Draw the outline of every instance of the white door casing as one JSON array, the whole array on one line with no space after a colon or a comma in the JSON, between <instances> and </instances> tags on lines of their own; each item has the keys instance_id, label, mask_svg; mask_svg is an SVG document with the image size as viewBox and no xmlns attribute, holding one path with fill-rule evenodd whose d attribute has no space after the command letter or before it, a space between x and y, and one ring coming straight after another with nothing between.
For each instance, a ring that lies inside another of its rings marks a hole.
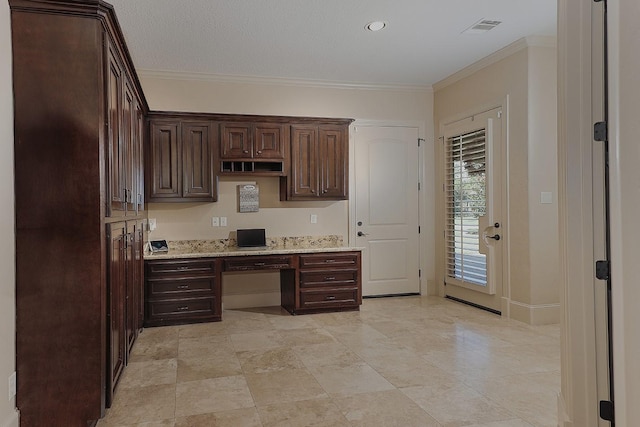
<instances>
[{"instance_id":1,"label":"white door casing","mask_svg":"<svg viewBox=\"0 0 640 427\"><path fill-rule=\"evenodd\" d=\"M352 227L355 233L354 245L364 247L362 263L363 296L420 293L419 262L420 253L418 228L419 224L418 201L419 166L418 127L370 126L353 126L354 141L355 197L353 221Z\"/></svg>"},{"instance_id":2,"label":"white door casing","mask_svg":"<svg viewBox=\"0 0 640 427\"><path fill-rule=\"evenodd\" d=\"M443 170L451 176L444 176L445 208L445 249L447 253L445 257L445 295L500 312L502 308L503 282L503 249L505 245L507 225L503 205L504 181L503 173L502 108L495 108L455 121L441 124L441 142L444 147ZM467 187L466 181L474 182L473 171L473 162L484 175L484 193L471 203L467 199L457 204L453 202L458 187ZM447 144L457 144L459 150L457 159L447 157ZM468 210L469 217L460 214L459 210ZM476 144L476 140L484 141L484 146ZM485 211L479 214L478 209ZM465 154L461 154L464 146Z\"/></svg>"}]
</instances>

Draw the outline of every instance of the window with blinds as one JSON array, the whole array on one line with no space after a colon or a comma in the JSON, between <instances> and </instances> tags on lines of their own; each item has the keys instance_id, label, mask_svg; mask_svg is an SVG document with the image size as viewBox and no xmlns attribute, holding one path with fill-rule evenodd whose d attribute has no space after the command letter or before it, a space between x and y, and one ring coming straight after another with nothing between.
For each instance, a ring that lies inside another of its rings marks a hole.
<instances>
[{"instance_id":1,"label":"window with blinds","mask_svg":"<svg viewBox=\"0 0 640 427\"><path fill-rule=\"evenodd\" d=\"M447 276L457 280L481 286L487 286L486 255L479 253L480 235L479 218L486 214L486 128L475 131L446 138L446 189L446 229L445 233L447 257Z\"/></svg>"}]
</instances>

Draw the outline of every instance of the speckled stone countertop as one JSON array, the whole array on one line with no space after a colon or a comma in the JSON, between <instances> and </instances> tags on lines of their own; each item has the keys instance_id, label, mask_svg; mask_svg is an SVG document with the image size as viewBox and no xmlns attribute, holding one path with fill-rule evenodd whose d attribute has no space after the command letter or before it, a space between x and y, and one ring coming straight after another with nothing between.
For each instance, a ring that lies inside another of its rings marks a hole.
<instances>
[{"instance_id":1,"label":"speckled stone countertop","mask_svg":"<svg viewBox=\"0 0 640 427\"><path fill-rule=\"evenodd\" d=\"M336 235L322 236L282 237L266 238L267 249L238 249L236 239L200 240L184 240L168 241L169 252L156 253L145 252L144 260L186 258L216 257L284 254L303 253L359 251L364 248L343 246L343 237Z\"/></svg>"}]
</instances>

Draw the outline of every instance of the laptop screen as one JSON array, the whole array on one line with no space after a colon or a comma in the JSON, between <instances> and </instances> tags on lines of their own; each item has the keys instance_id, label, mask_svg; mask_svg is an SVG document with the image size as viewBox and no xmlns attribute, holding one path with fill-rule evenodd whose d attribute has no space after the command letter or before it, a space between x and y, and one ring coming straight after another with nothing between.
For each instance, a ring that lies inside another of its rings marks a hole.
<instances>
[{"instance_id":1,"label":"laptop screen","mask_svg":"<svg viewBox=\"0 0 640 427\"><path fill-rule=\"evenodd\" d=\"M239 248L246 247L262 247L266 246L265 229L237 229L237 244Z\"/></svg>"}]
</instances>

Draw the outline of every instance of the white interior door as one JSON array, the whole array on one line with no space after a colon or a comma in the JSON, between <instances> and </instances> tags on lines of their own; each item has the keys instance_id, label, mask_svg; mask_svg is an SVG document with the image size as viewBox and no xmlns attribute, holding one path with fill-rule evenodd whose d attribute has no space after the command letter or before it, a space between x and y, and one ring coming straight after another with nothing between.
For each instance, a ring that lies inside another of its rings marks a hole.
<instances>
[{"instance_id":1,"label":"white interior door","mask_svg":"<svg viewBox=\"0 0 640 427\"><path fill-rule=\"evenodd\" d=\"M419 267L419 236L418 193L419 167L418 128L408 127L354 126L355 162L355 222L353 226L356 232L355 244L364 248L362 262L362 284L364 296L420 293Z\"/></svg>"},{"instance_id":2,"label":"white interior door","mask_svg":"<svg viewBox=\"0 0 640 427\"><path fill-rule=\"evenodd\" d=\"M443 126L444 161L445 223L445 295L490 309L497 312L501 312L502 284L502 251L505 238L502 208L503 181L502 172L502 114L500 109L494 109Z\"/></svg>"}]
</instances>

